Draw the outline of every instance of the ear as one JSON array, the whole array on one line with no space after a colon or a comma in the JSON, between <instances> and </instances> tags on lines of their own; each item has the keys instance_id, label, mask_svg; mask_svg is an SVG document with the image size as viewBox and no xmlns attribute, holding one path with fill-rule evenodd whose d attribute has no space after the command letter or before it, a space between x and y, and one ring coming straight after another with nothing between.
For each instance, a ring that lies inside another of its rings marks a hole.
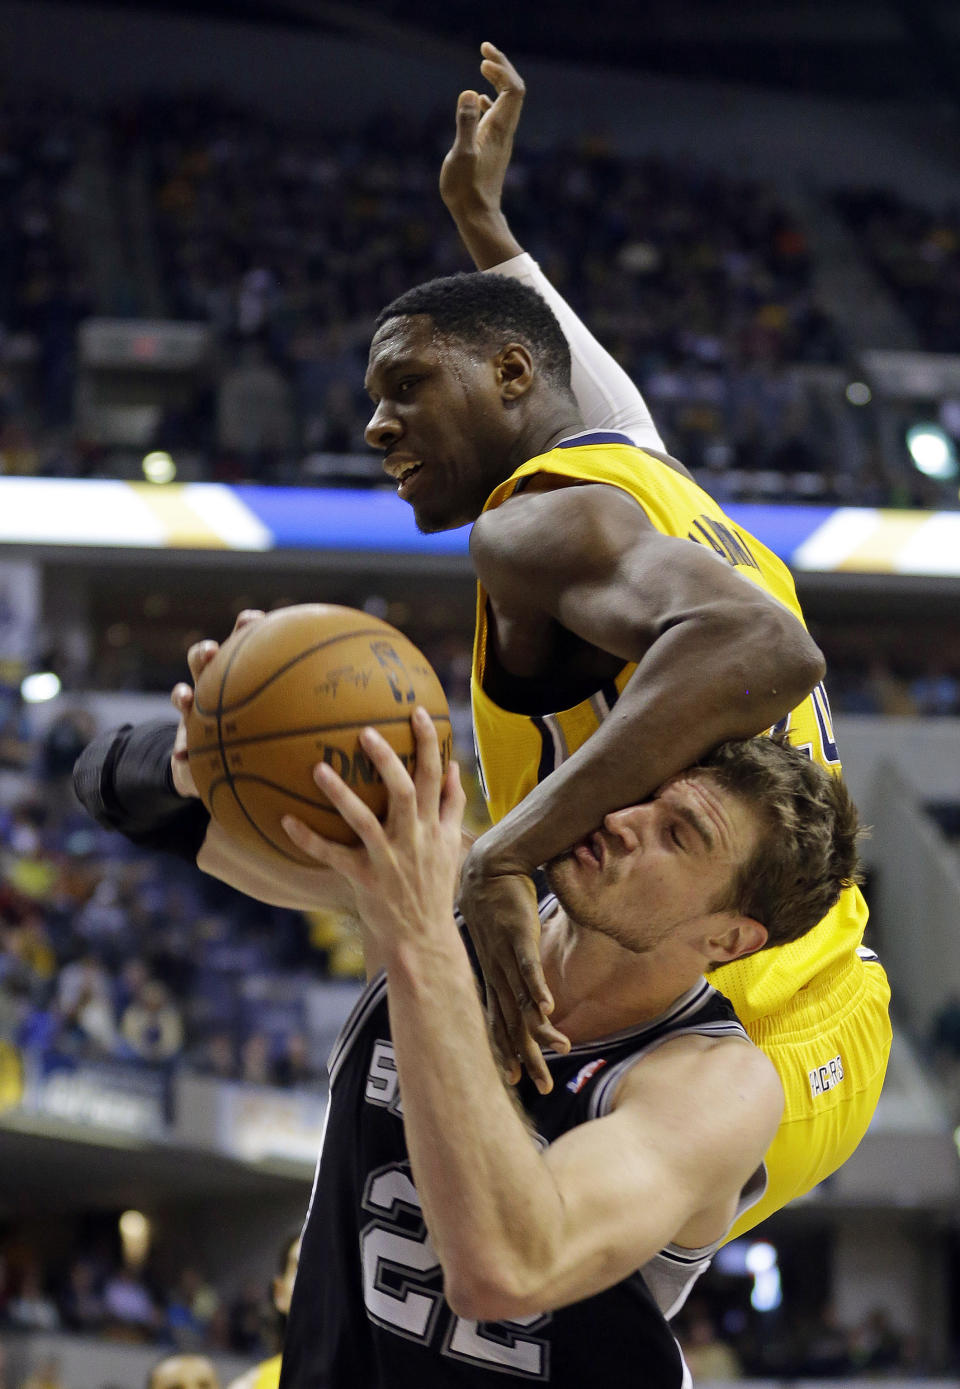
<instances>
[{"instance_id":1,"label":"ear","mask_svg":"<svg viewBox=\"0 0 960 1389\"><path fill-rule=\"evenodd\" d=\"M518 400L528 392L533 384L536 371L530 352L526 347L518 343L509 343L497 355L494 362L498 387L502 398L510 402Z\"/></svg>"},{"instance_id":2,"label":"ear","mask_svg":"<svg viewBox=\"0 0 960 1389\"><path fill-rule=\"evenodd\" d=\"M765 947L768 937L767 930L761 923L750 917L737 914L724 914L716 923L705 943L705 950L714 965L726 964L756 952Z\"/></svg>"}]
</instances>

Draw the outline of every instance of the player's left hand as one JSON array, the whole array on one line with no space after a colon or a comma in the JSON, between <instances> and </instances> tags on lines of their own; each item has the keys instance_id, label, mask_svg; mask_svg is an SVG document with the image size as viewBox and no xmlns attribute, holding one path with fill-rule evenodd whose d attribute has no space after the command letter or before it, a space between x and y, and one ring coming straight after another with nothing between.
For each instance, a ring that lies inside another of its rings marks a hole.
<instances>
[{"instance_id":1,"label":"player's left hand","mask_svg":"<svg viewBox=\"0 0 960 1389\"><path fill-rule=\"evenodd\" d=\"M506 869L489 859L482 835L464 860L458 903L474 944L487 987L487 1013L493 1040L507 1079L516 1084L524 1066L541 1094L552 1089L552 1080L542 1050L545 1046L566 1054L571 1042L548 1020L554 1005L543 971L540 955L540 926L535 885L526 873Z\"/></svg>"},{"instance_id":2,"label":"player's left hand","mask_svg":"<svg viewBox=\"0 0 960 1389\"><path fill-rule=\"evenodd\" d=\"M320 763L315 771L316 783L361 841L357 846L344 846L316 834L295 817L285 816L281 822L287 834L304 853L345 877L354 888L358 915L388 953L406 941L421 940L435 930L448 934L453 928L453 909L461 855L461 825L466 802L456 762L443 772L438 737L431 717L419 706L411 716L416 746L416 765L412 778L386 740L373 728L363 729L359 741L388 789L388 810L382 823L327 764Z\"/></svg>"}]
</instances>

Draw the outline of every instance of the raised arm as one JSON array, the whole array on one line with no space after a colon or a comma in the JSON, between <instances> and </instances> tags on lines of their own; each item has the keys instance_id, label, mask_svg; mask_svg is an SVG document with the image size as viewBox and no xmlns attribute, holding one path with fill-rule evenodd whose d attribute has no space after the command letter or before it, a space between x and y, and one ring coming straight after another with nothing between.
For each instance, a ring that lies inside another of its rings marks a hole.
<instances>
[{"instance_id":1,"label":"raised arm","mask_svg":"<svg viewBox=\"0 0 960 1389\"><path fill-rule=\"evenodd\" d=\"M457 103L455 140L444 161L440 177L440 193L477 268L520 279L538 291L553 310L570 345L572 360L572 386L585 422L592 428L624 432L639 446L661 452L665 448L639 390L609 353L605 350L514 237L502 209L503 188L525 94L525 84L508 57L488 41L482 45L481 75L495 88L496 100L472 90L462 92Z\"/></svg>"}]
</instances>

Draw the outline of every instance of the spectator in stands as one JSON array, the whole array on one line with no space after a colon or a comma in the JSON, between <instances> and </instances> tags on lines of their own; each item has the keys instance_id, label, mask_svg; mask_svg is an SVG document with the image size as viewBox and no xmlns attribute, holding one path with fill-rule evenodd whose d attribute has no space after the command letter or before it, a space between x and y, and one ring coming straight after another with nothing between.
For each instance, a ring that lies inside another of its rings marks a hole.
<instances>
[{"instance_id":1,"label":"spectator in stands","mask_svg":"<svg viewBox=\"0 0 960 1389\"><path fill-rule=\"evenodd\" d=\"M66 1286L59 1301L64 1327L78 1334L95 1334L101 1331L106 1321L106 1309L103 1297L98 1287L97 1269L90 1259L82 1257L74 1260L69 1267Z\"/></svg>"},{"instance_id":2,"label":"spectator in stands","mask_svg":"<svg viewBox=\"0 0 960 1389\"><path fill-rule=\"evenodd\" d=\"M738 1381L743 1377L742 1365L733 1347L719 1337L716 1327L707 1307L699 1299L684 1318L684 1330L679 1337L684 1356L695 1382L702 1380L719 1382Z\"/></svg>"},{"instance_id":3,"label":"spectator in stands","mask_svg":"<svg viewBox=\"0 0 960 1389\"><path fill-rule=\"evenodd\" d=\"M57 1005L65 1027L76 1035L82 1048L96 1054L113 1055L119 1040L113 1006L112 979L93 951L87 951L77 960L64 966L60 973L57 985Z\"/></svg>"},{"instance_id":4,"label":"spectator in stands","mask_svg":"<svg viewBox=\"0 0 960 1389\"><path fill-rule=\"evenodd\" d=\"M251 1357L260 1357L264 1352L263 1300L260 1288L255 1284L245 1284L231 1303L229 1310L229 1341L232 1349L239 1354Z\"/></svg>"},{"instance_id":5,"label":"spectator in stands","mask_svg":"<svg viewBox=\"0 0 960 1389\"><path fill-rule=\"evenodd\" d=\"M805 1337L799 1374L814 1378L844 1377L851 1372L850 1337L849 1331L841 1324L835 1307L828 1303L818 1311L816 1320Z\"/></svg>"},{"instance_id":6,"label":"spectator in stands","mask_svg":"<svg viewBox=\"0 0 960 1389\"><path fill-rule=\"evenodd\" d=\"M210 1328L220 1305L220 1299L212 1286L195 1267L188 1266L183 1269L171 1294L167 1300L167 1325L174 1343L182 1350L195 1349L208 1342Z\"/></svg>"},{"instance_id":7,"label":"spectator in stands","mask_svg":"<svg viewBox=\"0 0 960 1389\"><path fill-rule=\"evenodd\" d=\"M884 1307L878 1307L872 1309L853 1331L850 1340L851 1360L855 1373L864 1374L872 1378L896 1373L901 1367L902 1337L891 1322L889 1311Z\"/></svg>"},{"instance_id":8,"label":"spectator in stands","mask_svg":"<svg viewBox=\"0 0 960 1389\"><path fill-rule=\"evenodd\" d=\"M153 1367L147 1378L146 1389L220 1389L220 1379L212 1362L207 1356L194 1353L175 1353L165 1357Z\"/></svg>"},{"instance_id":9,"label":"spectator in stands","mask_svg":"<svg viewBox=\"0 0 960 1389\"><path fill-rule=\"evenodd\" d=\"M151 1340L161 1326L161 1317L153 1297L146 1284L131 1267L120 1267L112 1272L105 1281L103 1296L106 1315L106 1332L112 1339L144 1341Z\"/></svg>"},{"instance_id":10,"label":"spectator in stands","mask_svg":"<svg viewBox=\"0 0 960 1389\"><path fill-rule=\"evenodd\" d=\"M45 1290L39 1264L33 1260L27 1263L22 1272L19 1289L15 1296L11 1297L6 1306L6 1317L11 1326L23 1330L49 1332L58 1329L60 1320L56 1304L51 1296Z\"/></svg>"},{"instance_id":11,"label":"spectator in stands","mask_svg":"<svg viewBox=\"0 0 960 1389\"><path fill-rule=\"evenodd\" d=\"M927 662L924 672L911 682L909 689L918 714L925 717L955 716L960 710L960 682L934 658Z\"/></svg>"},{"instance_id":12,"label":"spectator in stands","mask_svg":"<svg viewBox=\"0 0 960 1389\"><path fill-rule=\"evenodd\" d=\"M301 1233L299 1229L288 1234L282 1243L276 1273L272 1280L270 1294L276 1320L275 1331L276 1354L239 1377L229 1385L227 1389L277 1389L279 1382L284 1336L299 1261Z\"/></svg>"},{"instance_id":13,"label":"spectator in stands","mask_svg":"<svg viewBox=\"0 0 960 1389\"><path fill-rule=\"evenodd\" d=\"M273 1063L272 1072L272 1082L283 1088L293 1088L301 1085L308 1086L314 1083L317 1077L317 1072L310 1055L307 1040L302 1032L291 1032L282 1039L281 1048Z\"/></svg>"},{"instance_id":14,"label":"spectator in stands","mask_svg":"<svg viewBox=\"0 0 960 1389\"><path fill-rule=\"evenodd\" d=\"M22 1383L21 1389L70 1389L65 1385L61 1372L61 1362L58 1356L47 1356L42 1359Z\"/></svg>"},{"instance_id":15,"label":"spectator in stands","mask_svg":"<svg viewBox=\"0 0 960 1389\"><path fill-rule=\"evenodd\" d=\"M221 1029L213 1032L206 1037L193 1056L193 1068L201 1074L222 1080L233 1080L238 1078L238 1066L233 1037L229 1031Z\"/></svg>"},{"instance_id":16,"label":"spectator in stands","mask_svg":"<svg viewBox=\"0 0 960 1389\"><path fill-rule=\"evenodd\" d=\"M260 1031L253 1031L241 1044L241 1055L240 1078L247 1083L259 1085L270 1085L272 1078L271 1069L270 1044L267 1035Z\"/></svg>"},{"instance_id":17,"label":"spectator in stands","mask_svg":"<svg viewBox=\"0 0 960 1389\"><path fill-rule=\"evenodd\" d=\"M179 1011L172 1001L165 986L155 979L149 979L141 988L137 997L128 1005L121 1018L120 1029L124 1041L134 1056L142 1061L157 1064L170 1062L181 1052L184 1039L183 1021Z\"/></svg>"}]
</instances>

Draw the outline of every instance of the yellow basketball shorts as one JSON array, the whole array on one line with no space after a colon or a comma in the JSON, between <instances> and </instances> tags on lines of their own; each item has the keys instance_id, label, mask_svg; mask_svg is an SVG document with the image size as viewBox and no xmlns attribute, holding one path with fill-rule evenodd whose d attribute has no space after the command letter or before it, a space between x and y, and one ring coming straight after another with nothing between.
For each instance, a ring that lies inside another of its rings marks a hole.
<instances>
[{"instance_id":1,"label":"yellow basketball shorts","mask_svg":"<svg viewBox=\"0 0 960 1389\"><path fill-rule=\"evenodd\" d=\"M890 989L884 970L877 960L853 957L812 980L785 1009L746 1026L752 1040L774 1062L786 1096L782 1120L766 1158L769 1182L765 1196L734 1225L727 1239L736 1238L822 1181L845 1162L863 1138L877 1105L888 1060L892 1034L889 1016Z\"/></svg>"}]
</instances>

